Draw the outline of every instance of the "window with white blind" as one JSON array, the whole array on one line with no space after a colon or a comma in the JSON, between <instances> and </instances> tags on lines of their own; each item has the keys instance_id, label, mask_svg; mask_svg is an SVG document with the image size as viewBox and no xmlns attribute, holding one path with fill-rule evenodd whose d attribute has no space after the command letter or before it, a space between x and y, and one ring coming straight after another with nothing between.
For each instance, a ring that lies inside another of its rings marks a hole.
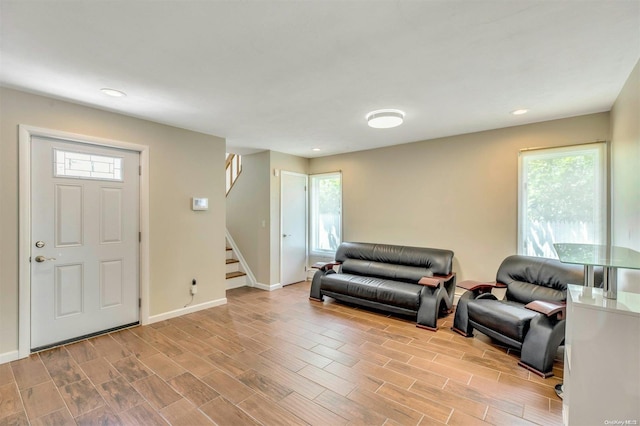
<instances>
[{"instance_id":1,"label":"window with white blind","mask_svg":"<svg viewBox=\"0 0 640 426\"><path fill-rule=\"evenodd\" d=\"M552 243L582 243L607 244L607 151L605 142L595 143L565 147L529 150L521 151L519 157L518 224L518 253L523 255L558 258Z\"/></svg>"}]
</instances>

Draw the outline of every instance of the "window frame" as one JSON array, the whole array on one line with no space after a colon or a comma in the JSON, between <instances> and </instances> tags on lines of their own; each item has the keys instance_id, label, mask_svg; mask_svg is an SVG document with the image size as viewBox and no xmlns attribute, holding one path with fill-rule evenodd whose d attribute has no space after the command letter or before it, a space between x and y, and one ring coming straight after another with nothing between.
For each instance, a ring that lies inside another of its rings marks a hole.
<instances>
[{"instance_id":1,"label":"window frame","mask_svg":"<svg viewBox=\"0 0 640 426\"><path fill-rule=\"evenodd\" d=\"M528 157L551 157L573 152L577 154L582 151L596 151L598 163L595 167L600 171L596 177L599 194L597 196L601 206L600 213L596 212L600 239L593 244L609 244L609 238L609 165L609 144L603 140L589 143L551 147L527 149L520 150L518 155L517 220L517 254L522 255L533 255L526 251L525 224L527 220L527 209L524 204L528 198L527 185L525 178L526 167L525 163ZM555 241L569 243L576 241Z\"/></svg>"},{"instance_id":2,"label":"window frame","mask_svg":"<svg viewBox=\"0 0 640 426\"><path fill-rule=\"evenodd\" d=\"M339 178L340 188L338 231L338 245L342 242L343 232L343 199L342 176L342 171L337 171L333 172L328 172L309 175L309 253L311 256L324 257L331 257L335 255L335 250L317 249L317 242L316 231L318 227L317 210L317 190L316 179L335 177Z\"/></svg>"}]
</instances>

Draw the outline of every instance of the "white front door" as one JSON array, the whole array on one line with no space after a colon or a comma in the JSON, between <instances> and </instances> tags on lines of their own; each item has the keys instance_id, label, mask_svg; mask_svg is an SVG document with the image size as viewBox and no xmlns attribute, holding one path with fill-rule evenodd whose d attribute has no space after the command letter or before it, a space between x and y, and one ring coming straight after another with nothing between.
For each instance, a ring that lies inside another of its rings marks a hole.
<instances>
[{"instance_id":1,"label":"white front door","mask_svg":"<svg viewBox=\"0 0 640 426\"><path fill-rule=\"evenodd\" d=\"M95 333L139 322L139 153L125 150L33 136L31 140L31 335L31 349L38 349Z\"/></svg>"},{"instance_id":2,"label":"white front door","mask_svg":"<svg viewBox=\"0 0 640 426\"><path fill-rule=\"evenodd\" d=\"M281 240L281 284L286 285L306 280L307 244L307 176L295 173L282 171L281 176L281 229L282 233Z\"/></svg>"}]
</instances>

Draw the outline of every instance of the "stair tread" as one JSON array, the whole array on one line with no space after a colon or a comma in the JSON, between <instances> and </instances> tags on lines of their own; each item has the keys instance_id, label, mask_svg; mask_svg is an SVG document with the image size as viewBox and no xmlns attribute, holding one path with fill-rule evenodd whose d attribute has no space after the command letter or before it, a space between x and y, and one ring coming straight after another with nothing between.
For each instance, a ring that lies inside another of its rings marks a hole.
<instances>
[{"instance_id":1,"label":"stair tread","mask_svg":"<svg viewBox=\"0 0 640 426\"><path fill-rule=\"evenodd\" d=\"M243 272L237 271L232 272L226 273L226 279L236 278L237 277L243 276L247 275Z\"/></svg>"},{"instance_id":2,"label":"stair tread","mask_svg":"<svg viewBox=\"0 0 640 426\"><path fill-rule=\"evenodd\" d=\"M239 260L235 259L226 259L226 264L239 263Z\"/></svg>"}]
</instances>

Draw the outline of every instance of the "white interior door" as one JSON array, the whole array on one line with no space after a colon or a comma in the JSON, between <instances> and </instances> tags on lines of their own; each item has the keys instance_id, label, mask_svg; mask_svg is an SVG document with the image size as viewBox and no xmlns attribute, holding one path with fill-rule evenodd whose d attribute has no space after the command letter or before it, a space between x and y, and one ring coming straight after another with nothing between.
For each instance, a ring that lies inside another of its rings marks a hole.
<instances>
[{"instance_id":1,"label":"white interior door","mask_svg":"<svg viewBox=\"0 0 640 426\"><path fill-rule=\"evenodd\" d=\"M281 172L281 179L281 284L286 285L306 280L307 242L307 175L288 172Z\"/></svg>"},{"instance_id":2,"label":"white interior door","mask_svg":"<svg viewBox=\"0 0 640 426\"><path fill-rule=\"evenodd\" d=\"M99 332L139 322L139 153L125 150L37 137L31 138L31 241L31 348L36 349Z\"/></svg>"}]
</instances>

